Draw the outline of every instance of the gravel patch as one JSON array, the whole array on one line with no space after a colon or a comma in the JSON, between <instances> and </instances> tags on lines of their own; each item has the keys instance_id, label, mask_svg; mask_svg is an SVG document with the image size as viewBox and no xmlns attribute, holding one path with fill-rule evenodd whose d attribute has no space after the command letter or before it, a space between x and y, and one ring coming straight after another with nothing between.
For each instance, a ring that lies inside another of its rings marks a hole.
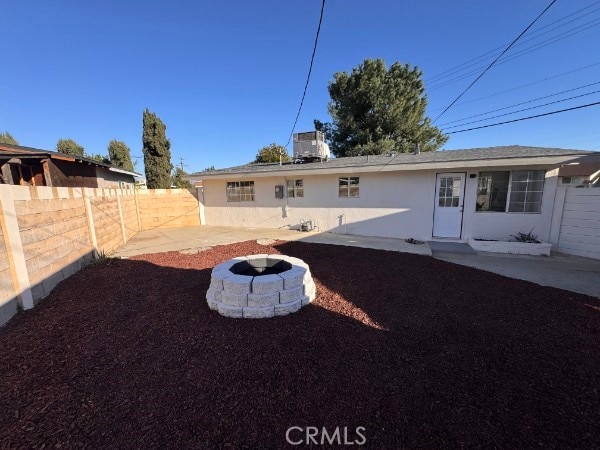
<instances>
[{"instance_id":1,"label":"gravel patch","mask_svg":"<svg viewBox=\"0 0 600 450\"><path fill-rule=\"evenodd\" d=\"M286 431L291 426L363 428L369 448L424 447L597 447L600 440L600 300L509 278L423 256L377 250L295 242L276 242L265 246L253 241L211 248L192 255L173 252L105 262L83 270L64 281L38 307L18 315L0 330L0 447L181 448L284 448ZM288 316L257 320L231 320L208 308L205 298L213 266L237 256L278 252L303 259L310 267L319 294L315 302Z\"/></svg>"}]
</instances>

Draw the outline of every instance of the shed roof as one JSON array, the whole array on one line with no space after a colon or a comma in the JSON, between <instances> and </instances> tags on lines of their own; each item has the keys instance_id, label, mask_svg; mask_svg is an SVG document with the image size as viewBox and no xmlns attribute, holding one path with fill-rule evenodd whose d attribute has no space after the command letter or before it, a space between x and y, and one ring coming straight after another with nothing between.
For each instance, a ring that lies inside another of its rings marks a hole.
<instances>
[{"instance_id":1,"label":"shed roof","mask_svg":"<svg viewBox=\"0 0 600 450\"><path fill-rule=\"evenodd\" d=\"M80 157L59 152L28 147L17 145L6 144L0 143L0 159L4 155L13 158L48 158L80 163L86 163L106 168L113 172L115 172L140 177L141 175L134 172L127 171L96 160L84 157Z\"/></svg>"},{"instance_id":2,"label":"shed roof","mask_svg":"<svg viewBox=\"0 0 600 450\"><path fill-rule=\"evenodd\" d=\"M559 176L589 176L594 174L600 171L600 162L595 163L579 163L563 165L559 171Z\"/></svg>"}]
</instances>

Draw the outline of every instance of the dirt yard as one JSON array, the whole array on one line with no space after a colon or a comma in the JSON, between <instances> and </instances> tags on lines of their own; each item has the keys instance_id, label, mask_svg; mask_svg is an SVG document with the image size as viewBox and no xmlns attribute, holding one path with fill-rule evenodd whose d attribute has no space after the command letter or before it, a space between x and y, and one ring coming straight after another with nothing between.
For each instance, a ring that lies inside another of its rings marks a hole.
<instances>
[{"instance_id":1,"label":"dirt yard","mask_svg":"<svg viewBox=\"0 0 600 450\"><path fill-rule=\"evenodd\" d=\"M365 428L366 447L595 447L600 441L600 300L519 281L422 256L376 250L293 242L265 246L249 242L218 247L195 255L172 253L148 255L127 260L109 260L85 269L60 284L39 306L12 319L0 332L0 448L83 447L94 448L280 448L286 445L285 431L292 426ZM212 266L235 256L257 253L281 253L302 258L310 265L319 292L316 302L289 316L263 320L231 320L209 310L204 299Z\"/></svg>"}]
</instances>

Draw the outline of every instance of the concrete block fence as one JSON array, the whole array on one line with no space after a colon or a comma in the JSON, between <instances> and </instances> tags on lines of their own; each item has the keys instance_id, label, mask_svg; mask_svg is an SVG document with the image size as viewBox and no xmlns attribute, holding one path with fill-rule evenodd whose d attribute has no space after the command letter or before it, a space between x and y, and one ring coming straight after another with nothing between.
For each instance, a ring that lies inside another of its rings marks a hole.
<instances>
[{"instance_id":1,"label":"concrete block fence","mask_svg":"<svg viewBox=\"0 0 600 450\"><path fill-rule=\"evenodd\" d=\"M32 308L61 281L77 271L97 254L114 252L140 231L161 227L178 227L200 225L198 196L195 190L179 189L135 190L131 189L42 187L0 185L0 326L10 319L20 307L24 309Z\"/></svg>"}]
</instances>

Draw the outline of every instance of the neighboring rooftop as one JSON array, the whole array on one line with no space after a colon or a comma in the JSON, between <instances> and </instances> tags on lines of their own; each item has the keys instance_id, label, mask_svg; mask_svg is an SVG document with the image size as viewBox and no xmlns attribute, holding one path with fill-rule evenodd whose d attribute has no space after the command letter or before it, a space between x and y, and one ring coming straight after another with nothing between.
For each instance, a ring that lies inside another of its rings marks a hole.
<instances>
[{"instance_id":1,"label":"neighboring rooftop","mask_svg":"<svg viewBox=\"0 0 600 450\"><path fill-rule=\"evenodd\" d=\"M376 166L389 166L429 164L445 162L454 162L484 160L496 160L524 158L561 157L579 157L596 153L596 152L568 149L533 147L513 145L509 146L428 152L418 154L404 153L337 158L329 159L328 161L307 163L289 163L281 165L277 163L267 164L250 164L206 172L190 174L195 177L199 176L206 178L231 174L261 173L348 168L358 168Z\"/></svg>"},{"instance_id":2,"label":"neighboring rooftop","mask_svg":"<svg viewBox=\"0 0 600 450\"><path fill-rule=\"evenodd\" d=\"M47 150L17 145L0 143L0 159L3 156L9 156L12 158L49 158L89 164L107 168L111 171L139 177L143 176L142 175L113 166L93 159Z\"/></svg>"},{"instance_id":3,"label":"neighboring rooftop","mask_svg":"<svg viewBox=\"0 0 600 450\"><path fill-rule=\"evenodd\" d=\"M595 163L581 163L567 164L562 166L559 171L559 176L591 176L600 172L600 162Z\"/></svg>"}]
</instances>

